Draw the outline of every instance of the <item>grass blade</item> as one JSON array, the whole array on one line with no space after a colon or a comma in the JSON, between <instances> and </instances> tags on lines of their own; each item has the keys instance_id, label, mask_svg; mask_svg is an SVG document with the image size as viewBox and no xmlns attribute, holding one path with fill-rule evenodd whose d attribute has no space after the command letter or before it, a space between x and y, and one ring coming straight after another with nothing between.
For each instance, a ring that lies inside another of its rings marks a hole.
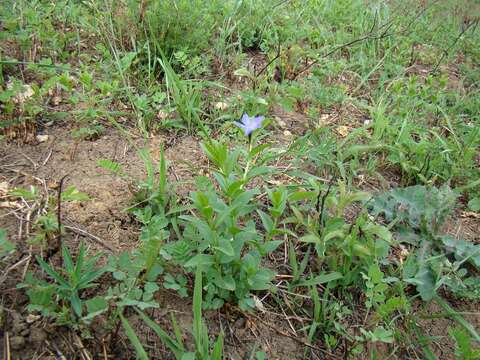
<instances>
[{"instance_id":1,"label":"grass blade","mask_svg":"<svg viewBox=\"0 0 480 360\"><path fill-rule=\"evenodd\" d=\"M179 359L183 356L184 350L183 344L181 344L177 341L176 341L166 333L163 329L140 310L136 309L137 312L142 319L157 335L160 339L174 354L177 359Z\"/></svg>"},{"instance_id":2,"label":"grass blade","mask_svg":"<svg viewBox=\"0 0 480 360\"><path fill-rule=\"evenodd\" d=\"M120 318L126 334L130 341L134 347L137 355L137 359L142 360L149 360L148 356L139 339L135 332L129 323L124 317L121 313Z\"/></svg>"}]
</instances>

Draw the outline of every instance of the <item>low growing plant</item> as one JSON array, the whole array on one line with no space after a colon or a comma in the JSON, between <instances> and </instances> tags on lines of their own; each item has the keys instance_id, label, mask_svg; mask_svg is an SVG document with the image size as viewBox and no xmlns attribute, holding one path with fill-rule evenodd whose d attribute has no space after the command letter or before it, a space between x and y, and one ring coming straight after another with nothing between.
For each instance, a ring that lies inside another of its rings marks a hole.
<instances>
[{"instance_id":1,"label":"low growing plant","mask_svg":"<svg viewBox=\"0 0 480 360\"><path fill-rule=\"evenodd\" d=\"M87 299L82 298L82 291L97 286L95 281L107 271L106 267L95 268L95 264L101 255L101 253L91 257L87 257L85 247L81 243L75 264L67 247L63 244L62 249L63 266L62 270L57 270L37 255L36 259L42 271L49 277L51 282L34 277L33 273L28 273L24 283L20 284L19 288L25 288L29 299L28 311L39 312L44 316L52 318L60 325L70 325L75 327L83 323L87 323L94 317L107 310L108 306L106 301L98 296Z\"/></svg>"},{"instance_id":2,"label":"low growing plant","mask_svg":"<svg viewBox=\"0 0 480 360\"><path fill-rule=\"evenodd\" d=\"M172 321L175 337L172 337L144 313L140 310L136 309L137 313L147 326L151 328L168 349L174 354L177 360L221 360L223 357L223 333L220 334L212 345L209 337L208 330L202 318L202 270L198 267L195 277L195 283L193 297L193 328L191 332L194 340L194 351L190 351L186 348L180 328L178 326L174 316L172 314ZM148 355L133 329L126 318L121 316L122 323L127 335L134 346L137 354L137 359L148 360Z\"/></svg>"}]
</instances>

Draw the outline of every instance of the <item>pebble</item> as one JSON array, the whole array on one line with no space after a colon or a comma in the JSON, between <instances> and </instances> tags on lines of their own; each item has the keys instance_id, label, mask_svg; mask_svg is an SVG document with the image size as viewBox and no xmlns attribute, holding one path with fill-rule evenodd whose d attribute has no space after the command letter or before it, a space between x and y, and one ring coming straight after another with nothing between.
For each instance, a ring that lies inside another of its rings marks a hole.
<instances>
[{"instance_id":1,"label":"pebble","mask_svg":"<svg viewBox=\"0 0 480 360\"><path fill-rule=\"evenodd\" d=\"M287 127L286 126L285 120L284 122L280 117L276 116L275 115L275 119L278 125L283 128L283 127Z\"/></svg>"},{"instance_id":2,"label":"pebble","mask_svg":"<svg viewBox=\"0 0 480 360\"><path fill-rule=\"evenodd\" d=\"M41 317L40 315L28 314L26 318L26 322L29 324L31 324L40 319Z\"/></svg>"},{"instance_id":3,"label":"pebble","mask_svg":"<svg viewBox=\"0 0 480 360\"><path fill-rule=\"evenodd\" d=\"M218 102L216 103L215 103L214 107L216 108L214 109L220 110L224 110L228 109L228 104L224 102Z\"/></svg>"},{"instance_id":4,"label":"pebble","mask_svg":"<svg viewBox=\"0 0 480 360\"><path fill-rule=\"evenodd\" d=\"M42 143L48 141L49 137L49 135L37 135L36 138L38 142Z\"/></svg>"}]
</instances>

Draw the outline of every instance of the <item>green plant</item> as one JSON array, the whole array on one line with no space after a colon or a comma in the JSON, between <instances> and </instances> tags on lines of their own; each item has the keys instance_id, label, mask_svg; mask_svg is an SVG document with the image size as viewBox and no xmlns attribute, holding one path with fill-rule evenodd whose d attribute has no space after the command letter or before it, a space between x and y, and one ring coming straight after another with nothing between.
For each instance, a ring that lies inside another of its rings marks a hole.
<instances>
[{"instance_id":1,"label":"green plant","mask_svg":"<svg viewBox=\"0 0 480 360\"><path fill-rule=\"evenodd\" d=\"M193 126L197 126L201 129L204 129L200 119L201 107L201 83L188 80L183 80L177 75L164 55L157 59L165 74L166 85L169 96L172 100L176 110L181 119L185 122L186 126L189 131L193 131Z\"/></svg>"},{"instance_id":2,"label":"green plant","mask_svg":"<svg viewBox=\"0 0 480 360\"><path fill-rule=\"evenodd\" d=\"M87 258L85 246L81 243L75 264L67 247L63 244L62 248L63 268L57 271L40 257L36 258L40 267L53 282L49 282L34 277L32 273L28 274L24 283L20 284L19 288L25 288L29 299L28 309L32 312L39 311L43 316L52 317L59 325L68 324L73 326L89 321L94 317L107 310L108 304L103 298L98 296L88 299L82 299L82 291L97 286L95 281L107 271L107 267L95 268L95 265L101 254Z\"/></svg>"},{"instance_id":3,"label":"green plant","mask_svg":"<svg viewBox=\"0 0 480 360\"><path fill-rule=\"evenodd\" d=\"M0 229L0 259L4 258L5 257L14 251L15 247L15 245L9 241L8 242L6 230L2 229Z\"/></svg>"},{"instance_id":4,"label":"green plant","mask_svg":"<svg viewBox=\"0 0 480 360\"><path fill-rule=\"evenodd\" d=\"M147 148L139 148L135 146L138 155L144 164L146 175L146 179L141 179L127 175L123 170L121 164L107 159L101 159L96 163L101 167L122 178L123 178L134 184L133 191L133 204L129 209L137 218L142 224L147 224L155 217L163 218L180 212L185 209L176 205L174 190L167 184L168 164L165 158L163 146L159 148L160 158L157 165L155 164Z\"/></svg>"},{"instance_id":5,"label":"green plant","mask_svg":"<svg viewBox=\"0 0 480 360\"><path fill-rule=\"evenodd\" d=\"M270 237L263 238L258 232L252 217L257 206L253 199L259 192L255 189L246 190L245 186L252 178L268 171L268 167L261 166L262 151L266 146L252 147L245 156L247 163L244 168L239 166L238 161L241 151L240 147L230 152L225 144L211 142L203 144L203 149L217 168L214 172L215 184L209 178L199 178L197 182L200 190L192 193L191 198L195 216L183 215L179 217L184 228L181 240L171 244L164 249L170 257L190 271L199 267L205 272L207 294L205 300L205 307L218 308L226 301L236 300L242 308L255 307L250 291L267 289L275 273L271 270L260 266L262 257L275 250L283 241L270 239L274 232L272 227ZM278 218L285 203L285 193L271 192L274 202L271 213ZM215 190L215 185L219 187L220 192ZM264 220L268 221L265 213ZM255 159L259 160L253 165Z\"/></svg>"},{"instance_id":6,"label":"green plant","mask_svg":"<svg viewBox=\"0 0 480 360\"><path fill-rule=\"evenodd\" d=\"M341 301L332 296L332 287L329 283L324 290L321 299L316 285L312 286L309 293L313 302L312 321L308 328L308 339L309 343L313 343L316 334L319 333L323 334L323 339L328 348L334 348L338 345L339 337L348 336L343 322L344 318L349 316L353 311Z\"/></svg>"},{"instance_id":7,"label":"green plant","mask_svg":"<svg viewBox=\"0 0 480 360\"><path fill-rule=\"evenodd\" d=\"M44 210L40 212L33 222L33 226L32 227L35 232L33 236L28 241L32 244L39 245L44 248L48 248L49 246L53 246L53 242L60 231L64 233L64 228L59 229L58 220L58 214L55 212L58 211L58 196L45 196L48 194L42 194L37 187L31 185L28 189L16 188L8 192L10 196L35 204L44 204ZM87 201L91 199L87 194L79 191L75 186L71 185L62 191L60 195L60 201Z\"/></svg>"},{"instance_id":8,"label":"green plant","mask_svg":"<svg viewBox=\"0 0 480 360\"><path fill-rule=\"evenodd\" d=\"M315 190L307 191L299 191L290 195L289 202L293 215L284 221L294 225L295 232L302 232L306 235L299 237L300 241L314 245L319 259L329 270L338 272L343 275L342 282L345 286L355 283L361 279L361 274L374 260L386 257L391 243L391 235L388 229L371 221L365 213L360 213L356 219L350 224L344 220L344 212L346 207L358 201L367 201L371 196L364 192L348 192L344 184L340 181L338 191L331 184L324 190L318 185L313 182L309 185ZM308 200L303 205L299 200ZM335 213L332 217L329 212Z\"/></svg>"},{"instance_id":9,"label":"green plant","mask_svg":"<svg viewBox=\"0 0 480 360\"><path fill-rule=\"evenodd\" d=\"M480 359L480 348L474 348L471 342L471 338L467 332L460 328L448 328L449 335L455 339L456 345L455 354L457 359L468 360L473 360Z\"/></svg>"},{"instance_id":10,"label":"green plant","mask_svg":"<svg viewBox=\"0 0 480 360\"><path fill-rule=\"evenodd\" d=\"M404 267L404 281L415 284L423 300L431 300L435 295L437 289L443 285L456 284L452 289L459 289L460 280L468 273L462 266L467 262L479 269L480 263L480 247L469 242L441 234L442 226L456 203L456 195L447 185L439 189L433 187L415 186L402 189L396 189L376 197L372 204L371 210L373 214L378 215L383 214L388 222L389 220L395 228L398 240L409 244L417 249L409 258Z\"/></svg>"},{"instance_id":11,"label":"green plant","mask_svg":"<svg viewBox=\"0 0 480 360\"><path fill-rule=\"evenodd\" d=\"M175 356L179 360L221 360L223 357L223 333L219 335L213 345L210 342L208 331L202 317L202 272L200 268L196 272L193 299L193 327L191 332L194 340L194 351L188 351L184 343L180 328L178 326L174 316L172 314L172 323L175 335L175 338L172 337L153 321L143 312L137 309L137 313L144 322L148 326L154 331L159 338ZM135 348L139 359L148 359L148 356L136 334L128 322L128 320L121 316L122 322L127 335Z\"/></svg>"},{"instance_id":12,"label":"green plant","mask_svg":"<svg viewBox=\"0 0 480 360\"><path fill-rule=\"evenodd\" d=\"M160 288L157 283L158 276L164 272L163 263L159 256L159 245L162 239L155 239L141 245L138 249L131 253L123 253L117 256L112 256L109 258L108 269L112 274L116 282L113 286L109 287L106 294L105 299L109 301L116 306L118 314L121 314L126 306L136 306L142 309L151 308L156 308L160 305L154 300L154 295Z\"/></svg>"},{"instance_id":13,"label":"green plant","mask_svg":"<svg viewBox=\"0 0 480 360\"><path fill-rule=\"evenodd\" d=\"M372 264L369 268L367 274L363 274L363 276L366 281L365 283L366 289L365 296L366 294L366 307L369 312L372 307L376 308L381 304L385 303L386 298L385 294L388 288L388 285L385 281L384 277L384 273L379 268L378 264Z\"/></svg>"}]
</instances>

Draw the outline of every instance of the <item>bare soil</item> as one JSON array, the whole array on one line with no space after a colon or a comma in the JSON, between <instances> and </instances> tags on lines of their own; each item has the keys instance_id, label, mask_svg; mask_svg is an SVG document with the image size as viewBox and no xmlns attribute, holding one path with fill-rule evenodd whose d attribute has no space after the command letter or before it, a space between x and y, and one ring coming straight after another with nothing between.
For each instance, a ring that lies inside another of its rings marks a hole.
<instances>
[{"instance_id":1,"label":"bare soil","mask_svg":"<svg viewBox=\"0 0 480 360\"><path fill-rule=\"evenodd\" d=\"M133 182L113 175L97 165L98 159L108 159L121 163L125 173L132 177L144 178L144 166L131 143L115 129L108 128L105 134L93 141L78 141L72 138L68 126L57 125L44 129L44 135L48 135L47 141L24 144L2 142L0 149L0 207L0 228L6 229L10 240L16 243L19 254L6 265L7 276L0 277L1 302L0 311L0 333L13 351L13 359L82 359L95 358L133 359L134 355L126 337L120 330L112 348L112 331L105 331L108 327L103 318L98 319L90 339L83 339L72 330L52 326L47 321L28 314L26 307L28 300L22 290L15 287L24 277L27 269L34 269L33 256L36 250L31 248L25 240L32 231L32 221L26 218L28 211L21 202L7 197L5 188L36 186L55 197L59 180L67 174L64 186L75 185L78 190L88 194L92 200L81 202L64 202L62 209L63 223L69 227L63 240L74 254L81 240L87 244L89 252L117 253L135 248L141 227L126 210L132 204ZM293 333L303 322L288 319L266 300L266 311L251 315L240 312L234 308L225 308L221 311L207 312L206 317L211 335L224 331L227 359L249 359L254 351L265 350L269 359L342 359L348 345L341 345L334 354L322 349L321 340L311 348L305 348L305 333ZM148 147L153 160L158 160L160 145L166 146L166 156L170 165L169 179L179 184L175 191L181 196L186 196L193 188L193 177L205 173L208 162L201 152L198 139L190 136L171 138L163 134L149 138L146 145L142 139L134 139L134 145ZM438 359L454 359L454 342L447 335L447 328L457 326L453 320L427 316L442 311L435 303L421 311L417 324L428 335L442 338L431 346ZM149 315L166 329L171 329L169 313L174 313L181 327L188 328L192 322L191 303L189 299L182 299L174 292L163 290L158 295L159 309L149 310ZM275 131L279 146L287 145L291 135L299 136L310 126L305 115L278 111ZM467 213L461 212L448 223L447 232L476 242L480 241L480 220ZM138 321L133 313L128 313L129 319L155 359L170 359L169 353L152 332ZM479 304L464 302L451 302L454 309L468 313L465 317L476 329L480 329ZM421 351L418 344L411 344L395 354L396 358L410 358ZM384 345L369 348L359 358L368 358L373 348L378 353L390 354L393 348ZM371 189L369 182L365 180L365 187ZM108 278L103 285L108 286Z\"/></svg>"}]
</instances>

